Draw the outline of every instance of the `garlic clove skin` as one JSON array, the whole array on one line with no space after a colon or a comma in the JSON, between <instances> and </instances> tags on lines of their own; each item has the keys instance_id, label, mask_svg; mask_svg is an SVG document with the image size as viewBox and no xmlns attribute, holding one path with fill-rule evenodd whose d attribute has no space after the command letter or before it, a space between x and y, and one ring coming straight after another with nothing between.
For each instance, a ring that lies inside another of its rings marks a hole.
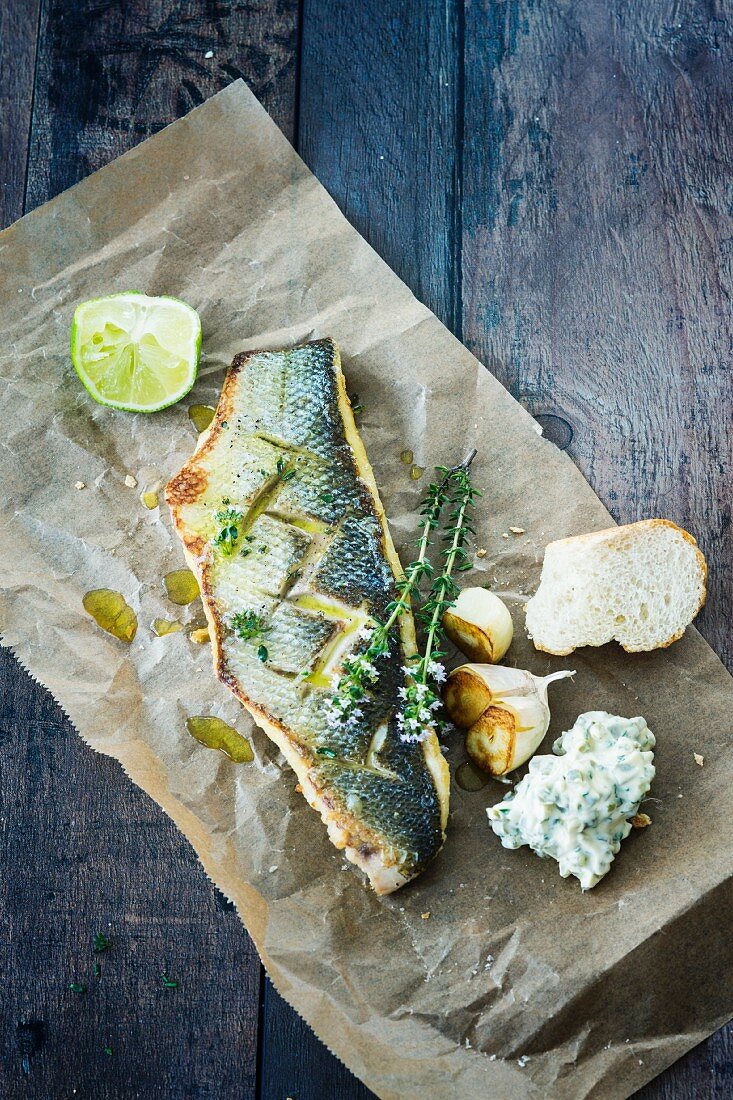
<instances>
[{"instance_id":1,"label":"garlic clove skin","mask_svg":"<svg viewBox=\"0 0 733 1100\"><path fill-rule=\"evenodd\" d=\"M463 590L453 605L444 613L442 624L446 635L471 661L495 663L505 655L511 643L513 635L513 622L509 610L498 596L484 588L472 587Z\"/></svg>"},{"instance_id":2,"label":"garlic clove skin","mask_svg":"<svg viewBox=\"0 0 733 1100\"><path fill-rule=\"evenodd\" d=\"M537 749L549 727L548 687L551 682L575 675L574 671L563 670L540 678L525 670L487 664L465 664L449 674L444 691L444 703L454 725L467 729L466 747L470 757L477 766L496 776L504 775L529 759Z\"/></svg>"},{"instance_id":3,"label":"garlic clove skin","mask_svg":"<svg viewBox=\"0 0 733 1100\"><path fill-rule=\"evenodd\" d=\"M545 677L537 677L527 671L506 666L479 664L465 664L452 671L448 677L444 690L444 701L451 721L460 728L466 729L472 725L487 706L508 696L524 696L538 694L547 702L547 687L553 680L571 676L574 672L564 671Z\"/></svg>"},{"instance_id":4,"label":"garlic clove skin","mask_svg":"<svg viewBox=\"0 0 733 1100\"><path fill-rule=\"evenodd\" d=\"M529 696L505 697L499 705L490 705L469 729L466 736L466 748L469 756L475 765L494 776L502 776L526 762L538 748L548 729L550 720L550 709L539 695Z\"/></svg>"}]
</instances>

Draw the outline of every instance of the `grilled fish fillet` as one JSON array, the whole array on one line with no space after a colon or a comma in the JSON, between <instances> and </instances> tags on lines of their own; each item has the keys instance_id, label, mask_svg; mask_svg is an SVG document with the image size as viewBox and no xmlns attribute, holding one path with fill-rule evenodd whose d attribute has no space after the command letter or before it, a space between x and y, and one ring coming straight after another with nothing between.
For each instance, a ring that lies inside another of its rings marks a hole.
<instances>
[{"instance_id":1,"label":"grilled fish fillet","mask_svg":"<svg viewBox=\"0 0 733 1100\"><path fill-rule=\"evenodd\" d=\"M167 486L166 496L190 566L199 579L213 646L214 670L286 756L310 805L319 811L334 845L367 874L377 894L389 893L419 873L443 843L448 810L449 772L433 731L418 743L401 742L395 719L405 681L405 655L415 653L414 624L408 613L393 630L389 655L378 660L380 675L358 721L347 726L327 716L343 659L369 645L362 629L386 618L385 608L396 596L395 578L402 575L372 471L354 422L336 345L329 338L282 351L261 351L237 356L227 375L215 417L190 460Z\"/></svg>"}]
</instances>

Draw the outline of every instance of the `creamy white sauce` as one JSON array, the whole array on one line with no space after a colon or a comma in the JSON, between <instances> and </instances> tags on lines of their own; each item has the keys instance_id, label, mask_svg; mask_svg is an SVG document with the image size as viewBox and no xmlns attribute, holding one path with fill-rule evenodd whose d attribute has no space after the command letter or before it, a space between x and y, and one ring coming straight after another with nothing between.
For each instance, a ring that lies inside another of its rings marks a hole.
<instances>
[{"instance_id":1,"label":"creamy white sauce","mask_svg":"<svg viewBox=\"0 0 733 1100\"><path fill-rule=\"evenodd\" d=\"M553 745L554 755L536 756L530 761L528 773L505 800L487 810L491 827L506 848L516 849L525 844L539 855L557 859L561 877L575 875L584 889L592 888L606 874L621 843L631 830L630 818L636 814L641 800L649 790L655 771L652 761L655 739L643 717L627 719L599 711L581 714L572 729L562 734Z\"/></svg>"}]
</instances>

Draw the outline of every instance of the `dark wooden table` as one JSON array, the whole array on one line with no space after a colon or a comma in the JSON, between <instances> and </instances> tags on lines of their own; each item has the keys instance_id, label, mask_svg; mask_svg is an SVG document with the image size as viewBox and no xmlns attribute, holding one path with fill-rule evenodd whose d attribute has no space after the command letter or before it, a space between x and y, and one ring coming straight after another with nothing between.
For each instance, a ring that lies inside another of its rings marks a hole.
<instances>
[{"instance_id":1,"label":"dark wooden table","mask_svg":"<svg viewBox=\"0 0 733 1100\"><path fill-rule=\"evenodd\" d=\"M731 77L733 9L727 0L432 0L0 0L0 221L9 223L167 124L242 75L355 225L416 292L565 446L619 521L662 513L698 535L711 565L710 597L699 627L729 667L733 667L731 549L731 264L733 256ZM3 651L0 729L0 1018L0 1096L37 1098L180 1097L355 1100L371 1095L328 1052L268 985L255 951L231 907L205 876L192 851L158 807L130 784L117 764L86 749L52 699ZM645 1099L733 1097L733 1030L728 1027L701 1045L642 1092ZM113 946L94 954L97 933L105 933Z\"/></svg>"}]
</instances>

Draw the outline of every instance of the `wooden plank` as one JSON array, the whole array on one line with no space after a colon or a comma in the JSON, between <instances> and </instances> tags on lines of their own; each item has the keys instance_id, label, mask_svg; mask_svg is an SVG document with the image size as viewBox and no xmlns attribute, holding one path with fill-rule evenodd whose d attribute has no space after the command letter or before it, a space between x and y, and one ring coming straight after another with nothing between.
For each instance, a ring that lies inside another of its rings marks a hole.
<instances>
[{"instance_id":1,"label":"wooden plank","mask_svg":"<svg viewBox=\"0 0 733 1100\"><path fill-rule=\"evenodd\" d=\"M461 137L461 60L462 8L456 0L426 5L335 0L328 4L305 3L302 45L298 147L302 156L357 229L427 305L455 332L460 334L460 212L458 166Z\"/></svg>"},{"instance_id":2,"label":"wooden plank","mask_svg":"<svg viewBox=\"0 0 733 1100\"><path fill-rule=\"evenodd\" d=\"M733 143L729 125L731 24L702 2L686 5L684 15L659 2L610 5L601 0L561 8L517 0L507 3L479 0L467 7L466 96L463 229L464 324L467 343L532 412L561 416L573 429L569 451L617 519L628 521L650 515L669 516L698 536L711 565L709 603L698 625L719 654L733 668L733 642L727 620L733 596L729 489L733 441L731 434L731 264L733 229L728 183Z\"/></svg>"},{"instance_id":3,"label":"wooden plank","mask_svg":"<svg viewBox=\"0 0 733 1100\"><path fill-rule=\"evenodd\" d=\"M729 668L733 666L733 643L728 622L733 590L730 496L731 450L731 266L733 228L729 189L733 144L730 128L731 11L697 1L682 7L651 0L634 4L609 4L604 0L568 5L538 5L529 0L475 0L465 8L465 131L463 167L463 302L465 342L568 450L617 519L624 522L651 515L668 516L697 535L711 566L709 601L698 625ZM731 1030L728 1026L642 1092L645 1098L728 1096L732 1089Z\"/></svg>"},{"instance_id":4,"label":"wooden plank","mask_svg":"<svg viewBox=\"0 0 733 1100\"><path fill-rule=\"evenodd\" d=\"M343 1066L316 1037L312 1031L279 995L267 978L264 993L263 1032L260 1039L261 1080L258 1096L263 1100L286 1100L287 1096L294 1100L361 1100L375 1100L374 1095Z\"/></svg>"},{"instance_id":5,"label":"wooden plank","mask_svg":"<svg viewBox=\"0 0 733 1100\"><path fill-rule=\"evenodd\" d=\"M42 15L26 209L31 209L103 165L196 106L236 78L243 77L289 137L294 127L298 0L276 0L267 6L253 1L230 5L207 0L137 0L123 4L89 0L46 0Z\"/></svg>"},{"instance_id":6,"label":"wooden plank","mask_svg":"<svg viewBox=\"0 0 733 1100\"><path fill-rule=\"evenodd\" d=\"M22 673L8 652L0 649L2 820L0 835L0 935L3 981L0 1015L0 1095L46 1097L77 1094L103 1099L122 1096L131 1082L137 1095L250 1098L255 1090L259 960L231 905L213 888L187 842L157 806L129 782L118 763L86 748L47 692ZM104 932L113 946L94 955L95 934ZM165 988L162 974L179 983L177 988Z\"/></svg>"},{"instance_id":7,"label":"wooden plank","mask_svg":"<svg viewBox=\"0 0 733 1100\"><path fill-rule=\"evenodd\" d=\"M338 0L327 5L305 2L300 69L299 114L296 147L350 220L407 283L453 330L460 334L460 207L457 169L460 138L462 8L459 3L432 5L361 3ZM352 1076L281 999L268 983L264 998L260 1093L262 1100L290 1096L303 1100L365 1099L373 1094Z\"/></svg>"},{"instance_id":8,"label":"wooden plank","mask_svg":"<svg viewBox=\"0 0 733 1100\"><path fill-rule=\"evenodd\" d=\"M0 173L0 230L21 216L23 209L29 141L40 0L6 0L0 7Z\"/></svg>"},{"instance_id":9,"label":"wooden plank","mask_svg":"<svg viewBox=\"0 0 733 1100\"><path fill-rule=\"evenodd\" d=\"M3 705L0 716L3 876L0 880L0 950L4 980L1 1019L0 1094L46 1097L77 1093L102 1099L126 1094L248 1098L256 1094L256 1050L261 970L256 953L230 905L206 878L191 849L159 808L132 786L118 765L86 749L46 692L26 677L7 653L0 654ZM26 206L29 210L146 137L241 74L288 132L293 133L297 0L231 5L208 2L110 4L88 0L45 0L41 19ZM108 933L114 946L98 958L102 976L94 975L93 939L96 932ZM180 984L176 989L163 986L163 971ZM86 986L84 993L70 990L70 982ZM30 85L23 101L30 110Z\"/></svg>"}]
</instances>

